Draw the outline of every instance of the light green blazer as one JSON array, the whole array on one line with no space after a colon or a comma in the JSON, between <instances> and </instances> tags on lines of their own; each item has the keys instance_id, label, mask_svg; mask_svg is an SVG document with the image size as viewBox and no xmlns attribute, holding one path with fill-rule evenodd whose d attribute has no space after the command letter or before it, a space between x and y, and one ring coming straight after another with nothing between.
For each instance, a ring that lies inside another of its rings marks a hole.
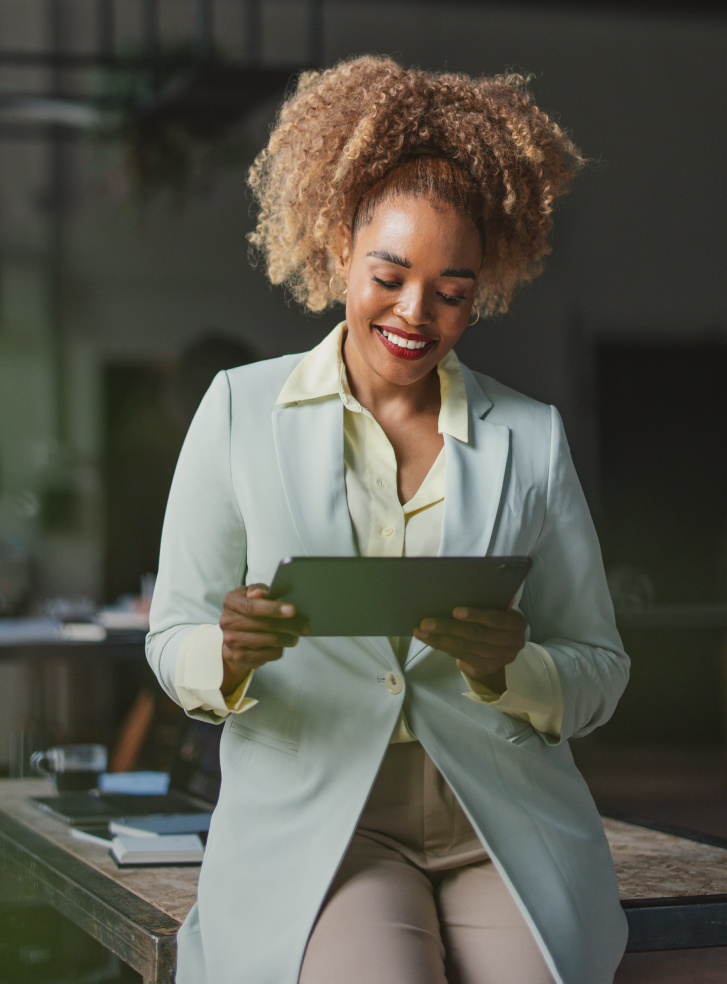
<instances>
[{"instance_id":1,"label":"light green blazer","mask_svg":"<svg viewBox=\"0 0 727 984\"><path fill-rule=\"evenodd\" d=\"M574 765L567 738L588 733L609 719L626 684L629 664L616 629L598 544L557 411L462 367L468 395L470 436L467 445L445 434L446 490L440 555L530 554L534 563L520 600L532 640L546 647L557 666L565 704L560 741L493 707L466 699L455 661L413 639L404 668L405 688L395 696L382 683L387 670L402 671L386 638L309 638L256 672L248 695L260 702L243 715L225 720L221 743L222 786L201 872L198 900L178 934L178 984L296 984L309 932L363 810L402 707L415 734L451 786L528 922L558 984L611 984L628 934L608 846L593 799ZM181 452L168 503L147 646L148 659L163 688L174 699L175 658L186 635L198 625L217 623L225 593L242 583L269 582L280 559L290 555L354 555L355 547L346 499L343 458L343 405L338 397L275 407L276 399L301 354L220 372L201 404Z\"/></svg>"}]
</instances>

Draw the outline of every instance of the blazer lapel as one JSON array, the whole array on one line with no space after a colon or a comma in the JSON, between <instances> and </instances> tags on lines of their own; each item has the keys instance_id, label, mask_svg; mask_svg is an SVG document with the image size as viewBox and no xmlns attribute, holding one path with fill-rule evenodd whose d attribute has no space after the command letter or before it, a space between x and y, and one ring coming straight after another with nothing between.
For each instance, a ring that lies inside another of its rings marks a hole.
<instances>
[{"instance_id":1,"label":"blazer lapel","mask_svg":"<svg viewBox=\"0 0 727 984\"><path fill-rule=\"evenodd\" d=\"M472 418L470 430L474 435L467 446L445 435L446 459L444 508L439 556L487 556L499 510L502 490L509 458L510 431L507 427L492 424Z\"/></svg>"},{"instance_id":2,"label":"blazer lapel","mask_svg":"<svg viewBox=\"0 0 727 984\"><path fill-rule=\"evenodd\" d=\"M490 423L484 418L492 406L492 402L481 389L470 370L462 366L469 406L469 442L465 444L445 433L445 496L439 556L487 556L500 509L503 486L510 457L510 431L506 426ZM413 638L406 660L407 667L428 647L418 640Z\"/></svg>"},{"instance_id":3,"label":"blazer lapel","mask_svg":"<svg viewBox=\"0 0 727 984\"><path fill-rule=\"evenodd\" d=\"M296 530L306 553L310 556L353 556L357 554L347 502L343 458L343 405L338 396L299 404L277 406L273 412L273 432L278 462L288 504ZM386 665L398 670L399 666L389 641L384 637L367 639L378 656L385 658Z\"/></svg>"},{"instance_id":4,"label":"blazer lapel","mask_svg":"<svg viewBox=\"0 0 727 984\"><path fill-rule=\"evenodd\" d=\"M352 527L347 505L343 457L343 405L339 397L295 405L277 406L273 412L273 431L278 462L287 500L296 530L307 554L313 556L355 556L356 551Z\"/></svg>"}]
</instances>

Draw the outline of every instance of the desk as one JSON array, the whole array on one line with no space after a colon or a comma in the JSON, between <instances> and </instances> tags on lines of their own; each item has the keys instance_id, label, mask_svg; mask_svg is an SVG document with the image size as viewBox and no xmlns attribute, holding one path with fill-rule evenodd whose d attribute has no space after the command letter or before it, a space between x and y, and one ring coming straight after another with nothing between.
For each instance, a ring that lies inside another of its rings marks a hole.
<instances>
[{"instance_id":1,"label":"desk","mask_svg":"<svg viewBox=\"0 0 727 984\"><path fill-rule=\"evenodd\" d=\"M172 984L176 957L176 932L195 900L199 869L191 867L169 867L146 869L118 869L105 848L71 838L68 827L40 810L27 800L29 796L53 794L54 786L43 779L0 780L0 867L18 879L35 894L105 946L142 975L145 984Z\"/></svg>"},{"instance_id":2,"label":"desk","mask_svg":"<svg viewBox=\"0 0 727 984\"><path fill-rule=\"evenodd\" d=\"M146 984L173 984L177 930L196 898L198 868L118 869L104 848L72 839L66 826L36 808L27 798L33 795L48 795L52 788L45 780L0 780L0 864L39 896L138 971ZM641 951L703 946L727 946L727 849L613 819L603 819L618 874L622 900L630 925L629 951Z\"/></svg>"}]
</instances>

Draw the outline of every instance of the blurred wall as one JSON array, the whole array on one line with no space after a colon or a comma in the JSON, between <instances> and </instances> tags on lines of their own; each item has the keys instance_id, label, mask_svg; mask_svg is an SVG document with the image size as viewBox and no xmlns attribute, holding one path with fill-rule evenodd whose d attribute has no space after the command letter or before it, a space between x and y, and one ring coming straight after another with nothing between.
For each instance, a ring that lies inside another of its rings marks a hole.
<instances>
[{"instance_id":1,"label":"blurred wall","mask_svg":"<svg viewBox=\"0 0 727 984\"><path fill-rule=\"evenodd\" d=\"M611 11L447 2L329 0L323 6L325 63L363 52L395 53L404 63L475 73L496 73L512 67L535 73L533 85L539 104L567 127L593 162L557 214L553 254L544 277L518 297L510 314L469 331L458 348L465 362L561 409L589 496L599 505L593 392L592 340L604 336L679 338L725 331L724 268L727 219L723 175L725 155L725 67L723 30L718 20ZM42 141L8 139L0 143L0 458L3 476L0 521L7 530L37 530L37 492L51 474L80 488L77 524L39 532L39 592L100 594L103 547L98 463L101 450L101 378L106 363L165 359L211 324L273 356L310 347L341 317L341 309L314 319L289 306L247 262L245 234L251 226L243 169L220 172L210 192L193 196L183 209L164 196L140 217L129 204L118 153L87 140L71 141L54 154ZM267 0L263 6L263 62L284 65L303 61L303 5L295 0ZM32 0L0 0L0 30L4 45L33 47L48 35L43 5ZM218 25L218 41L239 57L245 42L238 5L229 2ZM267 103L255 112L245 127L251 148L263 145L275 106ZM162 6L168 31L183 35L187 5L171 0ZM120 31L139 32L138 4L119 3ZM49 364L61 344L65 400L56 399ZM62 269L56 280L47 258L53 235L63 236ZM63 185L62 220L47 205L51 180ZM75 34L67 43L92 44L79 0ZM6 85L18 79L17 70L4 68L0 76ZM61 437L74 454L54 458ZM59 324L54 324L51 297L59 299Z\"/></svg>"}]
</instances>

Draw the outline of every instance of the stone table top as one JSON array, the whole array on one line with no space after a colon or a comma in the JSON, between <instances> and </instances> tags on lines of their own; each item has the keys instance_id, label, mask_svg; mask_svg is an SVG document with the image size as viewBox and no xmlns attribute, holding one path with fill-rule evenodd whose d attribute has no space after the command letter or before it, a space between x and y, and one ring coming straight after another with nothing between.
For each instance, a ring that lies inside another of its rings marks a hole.
<instances>
[{"instance_id":1,"label":"stone table top","mask_svg":"<svg viewBox=\"0 0 727 984\"><path fill-rule=\"evenodd\" d=\"M147 868L118 868L105 847L73 838L67 825L41 810L30 800L30 796L47 796L55 794L55 786L50 782L42 779L0 780L0 811L67 851L93 868L181 923L196 900L199 867L176 866Z\"/></svg>"},{"instance_id":2,"label":"stone table top","mask_svg":"<svg viewBox=\"0 0 727 984\"><path fill-rule=\"evenodd\" d=\"M618 876L621 900L641 900L708 895L727 895L727 849L709 845L612 819L604 818L604 824ZM30 796L53 795L53 784L41 779L0 781L0 811L79 859L180 923L196 899L199 869L195 867L171 867L119 869L106 848L72 838L67 825L37 808L30 800Z\"/></svg>"},{"instance_id":3,"label":"stone table top","mask_svg":"<svg viewBox=\"0 0 727 984\"><path fill-rule=\"evenodd\" d=\"M621 900L690 897L708 895L727 895L727 849L697 842L686 838L650 829L614 819L604 818L603 822L618 876Z\"/></svg>"}]
</instances>

